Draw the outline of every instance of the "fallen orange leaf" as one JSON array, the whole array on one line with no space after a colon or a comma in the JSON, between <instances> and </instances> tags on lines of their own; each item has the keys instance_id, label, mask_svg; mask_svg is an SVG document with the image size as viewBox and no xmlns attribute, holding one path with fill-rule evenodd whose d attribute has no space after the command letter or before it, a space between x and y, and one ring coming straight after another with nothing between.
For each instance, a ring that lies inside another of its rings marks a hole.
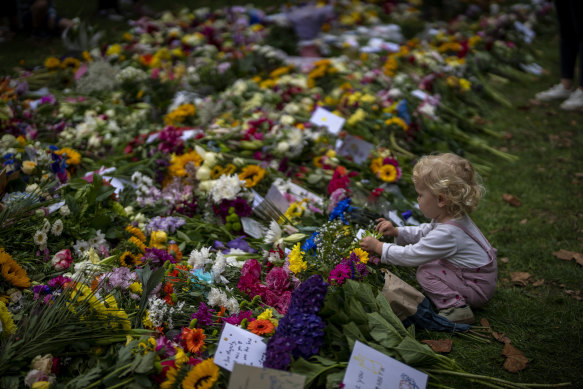
<instances>
[{"instance_id":1,"label":"fallen orange leaf","mask_svg":"<svg viewBox=\"0 0 583 389\"><path fill-rule=\"evenodd\" d=\"M503 258L500 258L500 261L504 263L508 263L509 262L509 258L505 257L501 257Z\"/></svg>"},{"instance_id":2,"label":"fallen orange leaf","mask_svg":"<svg viewBox=\"0 0 583 389\"><path fill-rule=\"evenodd\" d=\"M541 286L544 284L545 280L544 279L540 279L542 280L537 281L532 284L532 286L536 287Z\"/></svg>"},{"instance_id":3,"label":"fallen orange leaf","mask_svg":"<svg viewBox=\"0 0 583 389\"><path fill-rule=\"evenodd\" d=\"M511 194L504 193L503 196L503 200L512 206L517 207L521 206L521 201L515 196Z\"/></svg>"},{"instance_id":4,"label":"fallen orange leaf","mask_svg":"<svg viewBox=\"0 0 583 389\"><path fill-rule=\"evenodd\" d=\"M562 260L569 261L573 259L580 265L583 266L583 254L577 252L560 249L561 250L552 253L554 256Z\"/></svg>"},{"instance_id":5,"label":"fallen orange leaf","mask_svg":"<svg viewBox=\"0 0 583 389\"><path fill-rule=\"evenodd\" d=\"M510 272L511 280L514 283L520 284L524 286L526 286L527 282L526 282L531 276L531 274L526 272Z\"/></svg>"},{"instance_id":6,"label":"fallen orange leaf","mask_svg":"<svg viewBox=\"0 0 583 389\"><path fill-rule=\"evenodd\" d=\"M511 343L511 339L507 337L504 333L496 332L492 332L492 336L498 341L502 343Z\"/></svg>"},{"instance_id":7,"label":"fallen orange leaf","mask_svg":"<svg viewBox=\"0 0 583 389\"><path fill-rule=\"evenodd\" d=\"M481 318L480 321L481 326L486 327L487 327L487 329L491 331L491 328L489 322L486 318Z\"/></svg>"},{"instance_id":8,"label":"fallen orange leaf","mask_svg":"<svg viewBox=\"0 0 583 389\"><path fill-rule=\"evenodd\" d=\"M452 340L450 339L441 339L439 340L421 340L422 343L428 344L433 351L440 353L448 353L451 351L452 345Z\"/></svg>"},{"instance_id":9,"label":"fallen orange leaf","mask_svg":"<svg viewBox=\"0 0 583 389\"><path fill-rule=\"evenodd\" d=\"M513 346L509 343L506 343L502 351L502 355L506 356L507 358L504 363L504 368L510 372L515 373L526 368L529 361L517 348Z\"/></svg>"}]
</instances>

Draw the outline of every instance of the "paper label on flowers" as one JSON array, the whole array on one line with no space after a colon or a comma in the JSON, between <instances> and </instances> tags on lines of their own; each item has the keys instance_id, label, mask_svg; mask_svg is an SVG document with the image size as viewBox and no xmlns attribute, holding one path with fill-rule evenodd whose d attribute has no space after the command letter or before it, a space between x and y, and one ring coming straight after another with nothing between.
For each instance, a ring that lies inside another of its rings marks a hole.
<instances>
[{"instance_id":1,"label":"paper label on flowers","mask_svg":"<svg viewBox=\"0 0 583 389\"><path fill-rule=\"evenodd\" d=\"M340 147L337 147L337 151L339 155L352 157L353 161L358 164L361 164L366 161L368 157L370 152L374 147L374 145L370 143L356 137L349 135L347 135L342 143Z\"/></svg>"},{"instance_id":2,"label":"paper label on flowers","mask_svg":"<svg viewBox=\"0 0 583 389\"><path fill-rule=\"evenodd\" d=\"M266 345L261 337L236 326L226 323L221 335L214 358L214 363L232 372L235 363L252 366L263 367L265 357Z\"/></svg>"},{"instance_id":3,"label":"paper label on flowers","mask_svg":"<svg viewBox=\"0 0 583 389\"><path fill-rule=\"evenodd\" d=\"M305 376L289 372L266 368L247 366L236 363L234 366L229 383L228 389L269 389L274 388L287 389L304 388L306 378Z\"/></svg>"},{"instance_id":4,"label":"paper label on flowers","mask_svg":"<svg viewBox=\"0 0 583 389\"><path fill-rule=\"evenodd\" d=\"M339 133L345 121L345 119L319 106L315 111L310 119L310 122L318 126L326 126L329 132L335 135Z\"/></svg>"},{"instance_id":5,"label":"paper label on flowers","mask_svg":"<svg viewBox=\"0 0 583 389\"><path fill-rule=\"evenodd\" d=\"M426 387L428 378L427 375L360 342L356 341L347 367L343 382L345 389L354 389L411 388L422 389Z\"/></svg>"}]
</instances>

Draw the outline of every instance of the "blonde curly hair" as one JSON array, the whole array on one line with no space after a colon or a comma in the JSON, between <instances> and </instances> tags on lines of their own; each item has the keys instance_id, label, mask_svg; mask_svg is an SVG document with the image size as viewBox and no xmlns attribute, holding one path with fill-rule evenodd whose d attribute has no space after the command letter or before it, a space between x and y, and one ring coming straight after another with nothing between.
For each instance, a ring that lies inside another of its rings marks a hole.
<instances>
[{"instance_id":1,"label":"blonde curly hair","mask_svg":"<svg viewBox=\"0 0 583 389\"><path fill-rule=\"evenodd\" d=\"M471 213L478 205L485 192L480 175L476 172L469 161L457 155L450 153L431 155L422 157L413 168L413 182L425 186L433 195L437 196L442 195L446 203L445 207L448 215L455 218Z\"/></svg>"}]
</instances>

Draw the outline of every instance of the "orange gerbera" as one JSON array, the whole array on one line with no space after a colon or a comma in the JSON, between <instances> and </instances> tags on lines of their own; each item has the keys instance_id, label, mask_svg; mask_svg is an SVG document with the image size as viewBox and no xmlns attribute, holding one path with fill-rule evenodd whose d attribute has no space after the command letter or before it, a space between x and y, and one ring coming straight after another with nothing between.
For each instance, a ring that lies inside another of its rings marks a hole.
<instances>
[{"instance_id":1,"label":"orange gerbera","mask_svg":"<svg viewBox=\"0 0 583 389\"><path fill-rule=\"evenodd\" d=\"M249 188L253 187L265 176L266 170L257 165L248 165L242 169L242 171L239 175L239 179L246 181L246 187Z\"/></svg>"},{"instance_id":2,"label":"orange gerbera","mask_svg":"<svg viewBox=\"0 0 583 389\"><path fill-rule=\"evenodd\" d=\"M183 328L182 333L182 338L186 345L187 350L192 353L197 353L203 351L205 344L204 340L206 339L206 336L201 328L189 329L191 328Z\"/></svg>"},{"instance_id":3,"label":"orange gerbera","mask_svg":"<svg viewBox=\"0 0 583 389\"><path fill-rule=\"evenodd\" d=\"M247 329L253 333L259 335L271 334L274 330L275 328L273 324L272 324L270 320L262 319L258 319L248 324Z\"/></svg>"},{"instance_id":4,"label":"orange gerbera","mask_svg":"<svg viewBox=\"0 0 583 389\"><path fill-rule=\"evenodd\" d=\"M0 248L0 264L1 274L4 279L11 285L18 288L26 288L30 286L30 280L27 275L26 270L19 265L16 261L14 261L11 255L5 252L3 248Z\"/></svg>"},{"instance_id":5,"label":"orange gerbera","mask_svg":"<svg viewBox=\"0 0 583 389\"><path fill-rule=\"evenodd\" d=\"M183 257L183 255L179 247L176 243L172 243L168 245L168 250L167 248L168 253L174 257L177 261L181 261Z\"/></svg>"}]
</instances>

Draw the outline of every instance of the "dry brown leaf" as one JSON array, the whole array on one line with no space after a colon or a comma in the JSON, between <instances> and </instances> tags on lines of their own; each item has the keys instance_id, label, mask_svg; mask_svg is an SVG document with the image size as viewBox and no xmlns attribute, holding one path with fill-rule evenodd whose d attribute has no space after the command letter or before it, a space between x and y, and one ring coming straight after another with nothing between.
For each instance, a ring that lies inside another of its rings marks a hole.
<instances>
[{"instance_id":1,"label":"dry brown leaf","mask_svg":"<svg viewBox=\"0 0 583 389\"><path fill-rule=\"evenodd\" d=\"M577 264L583 266L583 254L577 252L574 258Z\"/></svg>"},{"instance_id":2,"label":"dry brown leaf","mask_svg":"<svg viewBox=\"0 0 583 389\"><path fill-rule=\"evenodd\" d=\"M544 279L540 279L542 280L535 281L532 285L532 286L537 287L538 287L543 285L545 281Z\"/></svg>"},{"instance_id":3,"label":"dry brown leaf","mask_svg":"<svg viewBox=\"0 0 583 389\"><path fill-rule=\"evenodd\" d=\"M435 352L442 353L448 353L451 351L452 345L452 340L450 339L441 339L437 340L421 340L421 342L429 345L431 349Z\"/></svg>"},{"instance_id":4,"label":"dry brown leaf","mask_svg":"<svg viewBox=\"0 0 583 389\"><path fill-rule=\"evenodd\" d=\"M525 224L528 222L528 219L524 219L519 222L519 223L524 225Z\"/></svg>"},{"instance_id":5,"label":"dry brown leaf","mask_svg":"<svg viewBox=\"0 0 583 389\"><path fill-rule=\"evenodd\" d=\"M485 318L481 318L480 321L481 326L486 327L491 331L490 325L488 320Z\"/></svg>"},{"instance_id":6,"label":"dry brown leaf","mask_svg":"<svg viewBox=\"0 0 583 389\"><path fill-rule=\"evenodd\" d=\"M578 172L574 173L574 174L576 178L583 178L583 172Z\"/></svg>"},{"instance_id":7,"label":"dry brown leaf","mask_svg":"<svg viewBox=\"0 0 583 389\"><path fill-rule=\"evenodd\" d=\"M575 295L571 297L573 297L573 298L579 301L583 300L583 297L576 295Z\"/></svg>"},{"instance_id":8,"label":"dry brown leaf","mask_svg":"<svg viewBox=\"0 0 583 389\"><path fill-rule=\"evenodd\" d=\"M498 341L502 343L511 343L511 339L507 337L504 333L496 332L492 332L492 336Z\"/></svg>"},{"instance_id":9,"label":"dry brown leaf","mask_svg":"<svg viewBox=\"0 0 583 389\"><path fill-rule=\"evenodd\" d=\"M562 249L559 249L561 250L552 253L555 257L560 258L558 259L569 261L573 259L574 257L575 252Z\"/></svg>"},{"instance_id":10,"label":"dry brown leaf","mask_svg":"<svg viewBox=\"0 0 583 389\"><path fill-rule=\"evenodd\" d=\"M505 257L501 257L503 258L500 258L500 261L504 263L508 263L509 262L509 258Z\"/></svg>"},{"instance_id":11,"label":"dry brown leaf","mask_svg":"<svg viewBox=\"0 0 583 389\"><path fill-rule=\"evenodd\" d=\"M526 368L529 361L517 348L513 346L509 343L506 343L502 351L502 355L508 357L504 363L504 368L508 371L513 373L517 372Z\"/></svg>"},{"instance_id":12,"label":"dry brown leaf","mask_svg":"<svg viewBox=\"0 0 583 389\"><path fill-rule=\"evenodd\" d=\"M504 193L503 196L503 200L507 203L512 206L517 207L521 206L521 201L515 196L511 194Z\"/></svg>"},{"instance_id":13,"label":"dry brown leaf","mask_svg":"<svg viewBox=\"0 0 583 389\"><path fill-rule=\"evenodd\" d=\"M511 279L511 281L516 284L519 284L524 286L528 285L526 281L531 277L531 274L526 272L512 272L510 273Z\"/></svg>"}]
</instances>

